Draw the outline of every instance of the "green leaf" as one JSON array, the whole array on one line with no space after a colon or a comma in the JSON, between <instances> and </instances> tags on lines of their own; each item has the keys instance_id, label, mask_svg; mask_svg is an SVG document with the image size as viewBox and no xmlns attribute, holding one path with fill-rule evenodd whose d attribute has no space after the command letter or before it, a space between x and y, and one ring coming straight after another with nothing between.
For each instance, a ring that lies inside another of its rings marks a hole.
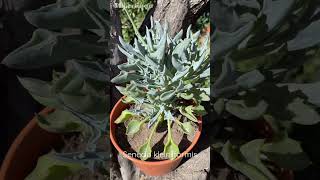
<instances>
[{"instance_id":1,"label":"green leaf","mask_svg":"<svg viewBox=\"0 0 320 180\"><path fill-rule=\"evenodd\" d=\"M126 104L130 104L135 102L134 98L130 97L131 96L126 96L126 97L122 99L122 102Z\"/></svg>"},{"instance_id":2,"label":"green leaf","mask_svg":"<svg viewBox=\"0 0 320 180\"><path fill-rule=\"evenodd\" d=\"M224 111L225 105L224 99L220 98L214 103L214 107L213 105L215 111L218 113L216 114L220 114L219 115Z\"/></svg>"},{"instance_id":3,"label":"green leaf","mask_svg":"<svg viewBox=\"0 0 320 180\"><path fill-rule=\"evenodd\" d=\"M303 49L319 45L320 41L320 37L316 36L313 34L320 31L320 20L318 20L313 22L308 26L297 34L294 39L290 40L288 43L288 50L290 51L294 51Z\"/></svg>"},{"instance_id":4,"label":"green leaf","mask_svg":"<svg viewBox=\"0 0 320 180\"><path fill-rule=\"evenodd\" d=\"M189 100L191 100L194 96L194 94L192 93L180 93L177 95L184 99Z\"/></svg>"},{"instance_id":5,"label":"green leaf","mask_svg":"<svg viewBox=\"0 0 320 180\"><path fill-rule=\"evenodd\" d=\"M37 114L38 125L42 128L50 132L59 133L78 132L80 132L83 128L83 127L78 117L67 111L57 110L45 116Z\"/></svg>"},{"instance_id":6,"label":"green leaf","mask_svg":"<svg viewBox=\"0 0 320 180\"><path fill-rule=\"evenodd\" d=\"M137 120L131 120L126 128L126 134L129 135L133 135L139 131L142 124L141 121Z\"/></svg>"},{"instance_id":7,"label":"green leaf","mask_svg":"<svg viewBox=\"0 0 320 180\"><path fill-rule=\"evenodd\" d=\"M223 147L221 154L223 157L226 163L234 169L239 171L246 176L251 180L269 180L262 172L255 167L249 164L242 159L241 156L240 152L233 148L230 142L228 141Z\"/></svg>"},{"instance_id":8,"label":"green leaf","mask_svg":"<svg viewBox=\"0 0 320 180\"><path fill-rule=\"evenodd\" d=\"M224 54L227 51L235 46L240 42L250 33L254 26L254 22L250 22L240 28L236 31L229 33L231 32L224 32L217 30L216 33L213 38L214 39L213 43L215 44L215 47L213 51L212 50L213 56L213 57L217 57Z\"/></svg>"},{"instance_id":9,"label":"green leaf","mask_svg":"<svg viewBox=\"0 0 320 180\"><path fill-rule=\"evenodd\" d=\"M311 164L311 162L307 155L304 153L302 148L299 142L294 140L287 137L286 137L279 139L279 140L264 144L262 147L262 151L268 158L269 159L274 162L280 167L295 170L301 170L307 167Z\"/></svg>"},{"instance_id":10,"label":"green leaf","mask_svg":"<svg viewBox=\"0 0 320 180\"><path fill-rule=\"evenodd\" d=\"M263 76L258 70L254 70L252 71L247 73L239 77L236 81L240 87L244 88L245 89L249 89L254 87L265 80L264 74Z\"/></svg>"},{"instance_id":11,"label":"green leaf","mask_svg":"<svg viewBox=\"0 0 320 180\"><path fill-rule=\"evenodd\" d=\"M316 83L298 84L293 83L283 84L279 84L277 85L281 87L284 86L288 86L288 90L291 92L299 91L300 90L308 97L308 101L313 104L318 106L319 108L320 106L320 97L318 93L320 90L320 82L314 82Z\"/></svg>"},{"instance_id":12,"label":"green leaf","mask_svg":"<svg viewBox=\"0 0 320 180\"><path fill-rule=\"evenodd\" d=\"M54 32L42 29L37 29L33 34L31 40L19 48L9 54L3 61L4 64L11 68L22 69L34 69L38 68L51 66L63 63L70 59L79 58L90 55L105 54L105 48L106 44L97 42L99 37L92 35L87 35L85 36L77 34L66 34Z\"/></svg>"},{"instance_id":13,"label":"green leaf","mask_svg":"<svg viewBox=\"0 0 320 180\"><path fill-rule=\"evenodd\" d=\"M23 87L27 89L34 99L44 106L55 108L59 108L60 107L60 103L56 100L55 95L52 91L52 87L51 87L50 83L41 80L30 78L19 78L21 77L18 78Z\"/></svg>"},{"instance_id":14,"label":"green leaf","mask_svg":"<svg viewBox=\"0 0 320 180\"><path fill-rule=\"evenodd\" d=\"M197 118L193 113L192 106L189 106L184 109L181 107L179 109L180 113L184 116L188 118L190 120L194 122L198 122Z\"/></svg>"},{"instance_id":15,"label":"green leaf","mask_svg":"<svg viewBox=\"0 0 320 180\"><path fill-rule=\"evenodd\" d=\"M132 112L128 110L124 110L124 112L123 110L121 114L115 121L115 123L118 124L122 123L130 119L134 114L133 112L132 114Z\"/></svg>"},{"instance_id":16,"label":"green leaf","mask_svg":"<svg viewBox=\"0 0 320 180\"><path fill-rule=\"evenodd\" d=\"M169 139L165 145L164 149L164 153L166 157L167 157L171 160L174 160L180 153L179 147L175 144L171 137L168 137L168 139Z\"/></svg>"},{"instance_id":17,"label":"green leaf","mask_svg":"<svg viewBox=\"0 0 320 180\"><path fill-rule=\"evenodd\" d=\"M248 107L243 100L231 100L226 103L226 110L230 113L244 120L255 120L257 119L265 113L268 107L268 104L264 101L263 100L259 102L256 106L252 107Z\"/></svg>"},{"instance_id":18,"label":"green leaf","mask_svg":"<svg viewBox=\"0 0 320 180\"><path fill-rule=\"evenodd\" d=\"M143 77L134 73L129 73L125 71L121 71L120 74L115 77L111 80L112 83L121 84L129 82L133 80L143 79L141 78Z\"/></svg>"},{"instance_id":19,"label":"green leaf","mask_svg":"<svg viewBox=\"0 0 320 180\"><path fill-rule=\"evenodd\" d=\"M189 134L193 132L194 131L194 127L192 126L191 122L188 121L188 122L181 123L180 126L182 130L185 134Z\"/></svg>"},{"instance_id":20,"label":"green leaf","mask_svg":"<svg viewBox=\"0 0 320 180\"><path fill-rule=\"evenodd\" d=\"M198 106L194 106L193 105L192 110L196 115L203 116L207 114L206 110L205 110L204 106L200 105L196 105Z\"/></svg>"},{"instance_id":21,"label":"green leaf","mask_svg":"<svg viewBox=\"0 0 320 180\"><path fill-rule=\"evenodd\" d=\"M168 91L167 91L161 94L160 96L160 100L163 101L169 101L170 100L175 96L176 92L175 90L170 90Z\"/></svg>"},{"instance_id":22,"label":"green leaf","mask_svg":"<svg viewBox=\"0 0 320 180\"><path fill-rule=\"evenodd\" d=\"M108 102L109 96L103 95L105 96L99 96L93 95L87 94L89 95L82 95L76 96L78 95L71 95L65 94L61 93L63 94L59 94L59 98L60 98L65 102L63 103L70 107L76 111L81 113L92 114L101 114L106 112L108 108Z\"/></svg>"},{"instance_id":23,"label":"green leaf","mask_svg":"<svg viewBox=\"0 0 320 180\"><path fill-rule=\"evenodd\" d=\"M87 29L96 29L98 28L97 24L93 21L87 13L84 7L91 7L95 9L102 15L104 15L103 9L99 11L97 1L93 1L83 0L75 1L75 3L68 3L67 0L62 0L62 1L42 7L36 10L29 11L24 14L29 23L39 28L50 29L74 28Z\"/></svg>"},{"instance_id":24,"label":"green leaf","mask_svg":"<svg viewBox=\"0 0 320 180\"><path fill-rule=\"evenodd\" d=\"M263 145L265 141L264 139L256 139L245 144L240 147L240 151L248 163L255 167L265 174L270 180L278 180L262 162L260 158L261 154L261 148Z\"/></svg>"},{"instance_id":25,"label":"green leaf","mask_svg":"<svg viewBox=\"0 0 320 180\"><path fill-rule=\"evenodd\" d=\"M150 158L151 156L151 151L152 153L151 147L149 142L146 142L146 143L142 145L139 149L139 151L140 159L145 161L146 160Z\"/></svg>"},{"instance_id":26,"label":"green leaf","mask_svg":"<svg viewBox=\"0 0 320 180\"><path fill-rule=\"evenodd\" d=\"M35 168L26 178L26 180L53 180L64 179L69 176L80 171L84 169L84 167L77 163L73 163L60 160L56 158L52 155L51 154L47 154L42 156L38 159L38 160L37 164Z\"/></svg>"},{"instance_id":27,"label":"green leaf","mask_svg":"<svg viewBox=\"0 0 320 180\"><path fill-rule=\"evenodd\" d=\"M305 125L312 125L316 124L320 122L320 116L317 111L310 106L304 103L304 100L300 98L296 98L295 100L288 105L287 109L291 111L295 116L292 119L292 121L298 124Z\"/></svg>"}]
</instances>

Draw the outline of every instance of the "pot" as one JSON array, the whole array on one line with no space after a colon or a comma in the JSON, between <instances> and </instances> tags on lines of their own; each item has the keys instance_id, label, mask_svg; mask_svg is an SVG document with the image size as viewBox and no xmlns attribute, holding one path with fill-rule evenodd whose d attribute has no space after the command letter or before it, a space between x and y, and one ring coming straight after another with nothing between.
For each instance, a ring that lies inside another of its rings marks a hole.
<instances>
[{"instance_id":1,"label":"pot","mask_svg":"<svg viewBox=\"0 0 320 180\"><path fill-rule=\"evenodd\" d=\"M62 140L58 134L50 133L44 130L37 125L37 121L35 116L20 133L14 141L9 150L5 158L1 167L0 174L0 180L22 180L26 178L32 171L35 167L37 163L38 158L43 155L47 153L55 147L62 143ZM38 114L47 115L54 111L50 108L46 108Z\"/></svg>"},{"instance_id":2,"label":"pot","mask_svg":"<svg viewBox=\"0 0 320 180\"><path fill-rule=\"evenodd\" d=\"M152 161L143 161L139 159L137 159L126 154L120 147L117 142L116 135L116 125L114 122L120 115L125 109L129 108L129 105L122 102L121 98L116 104L112 110L110 116L110 138L112 143L119 153L129 160L144 173L151 176L159 176L164 175L172 171L176 168L177 168L184 156L191 151L198 141L199 140L202 129L202 119L200 116L198 119L199 123L199 130L195 135L195 136L191 145L175 159L174 160Z\"/></svg>"}]
</instances>

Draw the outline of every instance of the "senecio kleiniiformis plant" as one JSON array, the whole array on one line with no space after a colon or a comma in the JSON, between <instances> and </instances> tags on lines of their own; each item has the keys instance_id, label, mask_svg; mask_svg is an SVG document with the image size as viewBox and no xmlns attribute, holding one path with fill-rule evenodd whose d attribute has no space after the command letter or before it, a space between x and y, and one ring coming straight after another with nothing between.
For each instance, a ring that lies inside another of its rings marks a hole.
<instances>
[{"instance_id":1,"label":"senecio kleiniiformis plant","mask_svg":"<svg viewBox=\"0 0 320 180\"><path fill-rule=\"evenodd\" d=\"M209 53L210 51L208 34L205 42L200 44L198 40L200 32L193 33L189 26L184 39L182 30L173 37L170 37L167 22L164 26L151 18L151 28L146 28L146 32L145 36L141 36L136 29L136 38L133 46L127 43L120 37L120 42L119 49L127 58L127 62L119 65L120 73L112 79L112 82L118 84L125 84L125 86L117 86L117 89L124 95L123 102L131 104L131 108L122 112L115 122L117 124L122 123L130 119L126 131L127 135L133 135L139 131L143 123L147 123L147 127L151 128L151 132L145 144L140 147L139 152L142 160L146 160L151 157L151 140L154 133L160 123L166 121L168 130L167 139L164 149L164 154L170 159L174 159L179 155L180 151L176 143L173 141L171 133L171 124L176 123L180 126L183 132L187 134L193 131L192 123L198 123L197 116L205 115L206 111L200 102L209 101L209 88L210 66ZM182 122L178 119L184 116L187 121Z\"/></svg>"}]
</instances>

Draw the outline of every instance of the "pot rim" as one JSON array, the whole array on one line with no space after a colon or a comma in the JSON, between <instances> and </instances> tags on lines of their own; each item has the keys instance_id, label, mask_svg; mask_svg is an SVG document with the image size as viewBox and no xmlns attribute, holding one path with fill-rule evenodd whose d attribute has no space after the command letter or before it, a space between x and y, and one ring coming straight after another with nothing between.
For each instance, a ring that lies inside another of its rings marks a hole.
<instances>
[{"instance_id":1,"label":"pot rim","mask_svg":"<svg viewBox=\"0 0 320 180\"><path fill-rule=\"evenodd\" d=\"M0 180L7 178L8 172L9 174L12 169L12 167L16 158L16 155L20 153L18 153L20 147L22 146L25 140L34 129L38 127L40 128L38 125L36 120L34 116L19 133L14 140L10 146L4 158L4 159L0 168ZM44 115L46 115L54 111L54 109L46 107L40 111L39 114ZM53 136L55 136L54 133L45 132L52 135Z\"/></svg>"},{"instance_id":2,"label":"pot rim","mask_svg":"<svg viewBox=\"0 0 320 180\"><path fill-rule=\"evenodd\" d=\"M181 160L186 154L190 152L197 143L200 137L202 130L202 118L200 115L198 118L198 131L197 131L193 140L190 146L177 157L173 160L152 161L144 161L130 156L124 152L118 144L116 139L115 136L115 130L112 129L112 123L113 125L116 118L115 116L117 107L118 107L123 103L122 100L125 96L121 97L123 98L120 98L113 108L110 114L110 139L113 145L117 150L119 152L126 158L136 163L142 164L155 165L159 165L170 164L173 162L175 162Z\"/></svg>"}]
</instances>

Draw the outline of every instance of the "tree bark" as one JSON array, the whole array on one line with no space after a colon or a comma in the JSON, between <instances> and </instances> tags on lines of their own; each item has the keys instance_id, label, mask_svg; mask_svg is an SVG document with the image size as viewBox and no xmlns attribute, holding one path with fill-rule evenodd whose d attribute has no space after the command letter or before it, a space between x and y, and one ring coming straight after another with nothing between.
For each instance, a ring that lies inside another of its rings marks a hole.
<instances>
[{"instance_id":1,"label":"tree bark","mask_svg":"<svg viewBox=\"0 0 320 180\"><path fill-rule=\"evenodd\" d=\"M177 33L182 29L187 29L190 24L193 24L204 11L209 8L209 0L158 0L156 4L156 5L153 16L155 20L158 20L163 23L167 21L169 25L171 37Z\"/></svg>"}]
</instances>

